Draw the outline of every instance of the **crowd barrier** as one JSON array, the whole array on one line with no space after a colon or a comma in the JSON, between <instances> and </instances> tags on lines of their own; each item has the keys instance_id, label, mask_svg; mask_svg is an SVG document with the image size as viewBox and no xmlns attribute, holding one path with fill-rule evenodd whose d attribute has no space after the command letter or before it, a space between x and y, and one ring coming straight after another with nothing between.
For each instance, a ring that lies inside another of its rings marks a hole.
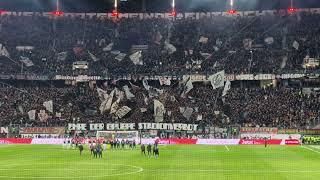
<instances>
[{"instance_id":1,"label":"crowd barrier","mask_svg":"<svg viewBox=\"0 0 320 180\"><path fill-rule=\"evenodd\" d=\"M168 145L171 144L189 144L210 145L263 145L265 144L265 140L261 139L179 139L175 138L167 139L146 139L142 138L144 139L136 139L137 144L138 143L145 144L152 144L156 141L160 144ZM28 138L0 138L0 144L62 144L66 141L68 141L66 139L58 138L32 138L34 139ZM270 139L266 141L268 145L299 145L300 141L297 139ZM92 141L95 139L88 139L82 138L81 141L83 143L89 143L87 142ZM102 142L101 138L99 141Z\"/></svg>"}]
</instances>

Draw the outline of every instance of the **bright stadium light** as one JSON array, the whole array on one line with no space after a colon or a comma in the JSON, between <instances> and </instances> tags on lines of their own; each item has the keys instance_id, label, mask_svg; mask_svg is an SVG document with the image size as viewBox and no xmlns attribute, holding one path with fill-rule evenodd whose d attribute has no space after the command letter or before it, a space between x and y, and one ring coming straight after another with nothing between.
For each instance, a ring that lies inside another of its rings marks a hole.
<instances>
[{"instance_id":1,"label":"bright stadium light","mask_svg":"<svg viewBox=\"0 0 320 180\"><path fill-rule=\"evenodd\" d=\"M230 0L230 4L229 2L230 8L227 12L230 14L232 14L232 15L237 13L237 12L234 8L234 0Z\"/></svg>"},{"instance_id":2,"label":"bright stadium light","mask_svg":"<svg viewBox=\"0 0 320 180\"><path fill-rule=\"evenodd\" d=\"M118 1L116 0L114 0L114 8L112 12L112 17L113 17L117 18L119 14L118 11L118 7L117 9L118 5Z\"/></svg>"},{"instance_id":3,"label":"bright stadium light","mask_svg":"<svg viewBox=\"0 0 320 180\"><path fill-rule=\"evenodd\" d=\"M172 8L171 12L171 16L175 17L177 13L176 14L175 5L175 0L172 0L171 6Z\"/></svg>"},{"instance_id":4,"label":"bright stadium light","mask_svg":"<svg viewBox=\"0 0 320 180\"><path fill-rule=\"evenodd\" d=\"M114 0L114 8L117 9L117 0Z\"/></svg>"},{"instance_id":5,"label":"bright stadium light","mask_svg":"<svg viewBox=\"0 0 320 180\"><path fill-rule=\"evenodd\" d=\"M289 12L287 13L291 13L289 14L294 13L298 10L295 8L294 8L293 4L293 0L290 1L290 6L287 11Z\"/></svg>"},{"instance_id":6,"label":"bright stadium light","mask_svg":"<svg viewBox=\"0 0 320 180\"><path fill-rule=\"evenodd\" d=\"M59 1L59 0L56 0L56 10L50 13L55 16L61 16L65 13L61 11L60 12Z\"/></svg>"},{"instance_id":7,"label":"bright stadium light","mask_svg":"<svg viewBox=\"0 0 320 180\"><path fill-rule=\"evenodd\" d=\"M236 14L238 12L236 10L232 9L228 10L228 13L231 14Z\"/></svg>"}]
</instances>

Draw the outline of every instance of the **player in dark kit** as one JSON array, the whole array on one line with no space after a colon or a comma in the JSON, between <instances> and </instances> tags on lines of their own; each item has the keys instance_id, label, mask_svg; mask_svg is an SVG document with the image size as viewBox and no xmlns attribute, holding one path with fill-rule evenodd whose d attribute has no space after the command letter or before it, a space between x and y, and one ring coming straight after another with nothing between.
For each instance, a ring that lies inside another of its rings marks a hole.
<instances>
[{"instance_id":1,"label":"player in dark kit","mask_svg":"<svg viewBox=\"0 0 320 180\"><path fill-rule=\"evenodd\" d=\"M94 158L97 158L97 152L98 154L97 150L97 146L96 145L93 149L93 152Z\"/></svg>"},{"instance_id":2,"label":"player in dark kit","mask_svg":"<svg viewBox=\"0 0 320 180\"><path fill-rule=\"evenodd\" d=\"M136 142L137 141L133 140L133 149L137 148L136 147Z\"/></svg>"},{"instance_id":3,"label":"player in dark kit","mask_svg":"<svg viewBox=\"0 0 320 180\"><path fill-rule=\"evenodd\" d=\"M93 143L90 142L90 146L91 156L93 154L94 150L95 147L94 147Z\"/></svg>"},{"instance_id":4,"label":"player in dark kit","mask_svg":"<svg viewBox=\"0 0 320 180\"><path fill-rule=\"evenodd\" d=\"M83 149L84 149L82 144L79 144L78 146L80 153L80 157L82 154Z\"/></svg>"},{"instance_id":5,"label":"player in dark kit","mask_svg":"<svg viewBox=\"0 0 320 180\"><path fill-rule=\"evenodd\" d=\"M159 156L159 150L158 146L154 146L154 152L155 158L158 158Z\"/></svg>"},{"instance_id":6,"label":"player in dark kit","mask_svg":"<svg viewBox=\"0 0 320 180\"><path fill-rule=\"evenodd\" d=\"M153 154L151 152L152 148L151 144L148 144L147 148L147 152L148 156L151 156Z\"/></svg>"},{"instance_id":7,"label":"player in dark kit","mask_svg":"<svg viewBox=\"0 0 320 180\"><path fill-rule=\"evenodd\" d=\"M125 146L125 142L122 138L121 142L121 146L123 150Z\"/></svg>"},{"instance_id":8,"label":"player in dark kit","mask_svg":"<svg viewBox=\"0 0 320 180\"><path fill-rule=\"evenodd\" d=\"M141 153L145 155L146 155L145 150L145 145L143 143L141 146Z\"/></svg>"},{"instance_id":9,"label":"player in dark kit","mask_svg":"<svg viewBox=\"0 0 320 180\"><path fill-rule=\"evenodd\" d=\"M267 138L264 138L265 149L267 146Z\"/></svg>"},{"instance_id":10,"label":"player in dark kit","mask_svg":"<svg viewBox=\"0 0 320 180\"><path fill-rule=\"evenodd\" d=\"M97 146L96 150L97 152L98 157L101 158L102 158L102 147L100 143L98 143Z\"/></svg>"}]
</instances>

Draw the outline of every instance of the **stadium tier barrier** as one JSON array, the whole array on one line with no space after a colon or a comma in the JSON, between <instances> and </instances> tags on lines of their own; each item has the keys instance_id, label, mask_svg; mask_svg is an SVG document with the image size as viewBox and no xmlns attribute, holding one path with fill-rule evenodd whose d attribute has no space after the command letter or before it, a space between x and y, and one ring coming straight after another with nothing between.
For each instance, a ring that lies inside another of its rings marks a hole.
<instances>
[{"instance_id":1,"label":"stadium tier barrier","mask_svg":"<svg viewBox=\"0 0 320 180\"><path fill-rule=\"evenodd\" d=\"M170 139L158 139L159 144L167 145L172 144L190 144L211 145L263 145L265 144L265 140L261 139L179 139L174 138ZM63 144L66 140L67 139L57 138L32 138L34 139L28 138L0 138L0 144ZM273 145L299 145L300 141L297 139L268 139L266 144ZM146 139L142 138L144 139L137 139L136 141L137 143L146 144L153 144L157 139ZM88 139L82 138L81 141L83 143L89 143L87 142L94 140L92 139Z\"/></svg>"}]
</instances>

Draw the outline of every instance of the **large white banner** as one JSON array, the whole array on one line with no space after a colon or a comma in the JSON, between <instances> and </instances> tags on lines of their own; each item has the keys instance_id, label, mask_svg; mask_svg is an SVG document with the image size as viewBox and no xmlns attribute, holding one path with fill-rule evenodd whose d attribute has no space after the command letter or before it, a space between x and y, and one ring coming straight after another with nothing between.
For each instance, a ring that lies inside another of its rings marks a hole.
<instances>
[{"instance_id":1,"label":"large white banner","mask_svg":"<svg viewBox=\"0 0 320 180\"><path fill-rule=\"evenodd\" d=\"M165 109L163 104L159 101L155 99L154 102L154 112L155 122L163 122L163 117L164 111Z\"/></svg>"},{"instance_id":2,"label":"large white banner","mask_svg":"<svg viewBox=\"0 0 320 180\"><path fill-rule=\"evenodd\" d=\"M209 79L213 88L214 89L218 89L216 88L223 87L224 85L225 74L224 70L222 71L221 71L213 75L209 76Z\"/></svg>"},{"instance_id":3,"label":"large white banner","mask_svg":"<svg viewBox=\"0 0 320 180\"><path fill-rule=\"evenodd\" d=\"M90 124L88 128L86 124L82 123L77 124L69 123L68 125L68 129L71 130L122 130L174 130L193 131L197 131L197 129L198 125L196 124L174 123L137 123L139 124L133 123L107 123L103 125L102 126L103 123Z\"/></svg>"}]
</instances>

